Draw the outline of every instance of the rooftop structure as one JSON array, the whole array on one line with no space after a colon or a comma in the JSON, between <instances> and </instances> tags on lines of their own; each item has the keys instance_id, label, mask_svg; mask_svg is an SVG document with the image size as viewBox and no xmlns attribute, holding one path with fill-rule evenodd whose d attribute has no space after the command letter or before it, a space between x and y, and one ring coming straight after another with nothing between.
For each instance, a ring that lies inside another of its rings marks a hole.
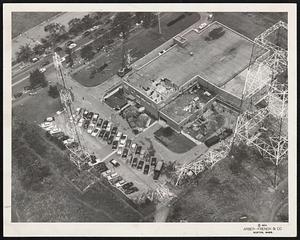
<instances>
[{"instance_id":1,"label":"rooftop structure","mask_svg":"<svg viewBox=\"0 0 300 240\"><path fill-rule=\"evenodd\" d=\"M137 61L133 67L133 73L128 76L125 81L148 97L157 104L161 104L172 96L187 85L197 75L218 87L231 90L232 88L229 84L234 85L234 93L240 94L243 89L245 81L245 74L241 74L248 67L252 52L253 42L249 39L225 26L218 22L214 22L202 30L195 28L178 35L164 44L165 48L159 47L149 54L149 57L145 57ZM234 82L230 83L233 78Z\"/></svg>"}]
</instances>

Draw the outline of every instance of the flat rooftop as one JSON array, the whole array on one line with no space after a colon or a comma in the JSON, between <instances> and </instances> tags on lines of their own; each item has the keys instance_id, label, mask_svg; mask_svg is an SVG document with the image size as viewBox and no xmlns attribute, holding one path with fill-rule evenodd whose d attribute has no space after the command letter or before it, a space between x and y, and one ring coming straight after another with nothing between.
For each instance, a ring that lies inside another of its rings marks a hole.
<instances>
[{"instance_id":1,"label":"flat rooftop","mask_svg":"<svg viewBox=\"0 0 300 240\"><path fill-rule=\"evenodd\" d=\"M189 117L198 110L201 110L205 106L208 101L212 99L215 95L214 93L210 92L209 92L201 86L198 89L195 85L182 93L164 107L161 110L161 112L169 117L179 124L180 122Z\"/></svg>"},{"instance_id":2,"label":"flat rooftop","mask_svg":"<svg viewBox=\"0 0 300 240\"><path fill-rule=\"evenodd\" d=\"M246 69L250 61L253 43L252 41L221 24L216 21L202 30L190 30L182 34L176 36L186 39L184 47L176 44L168 48L163 54L159 55L159 53L162 49L160 47L151 52L152 59L147 58L143 58L136 64L140 67L134 69L133 74L127 76L126 81L145 94L149 96L152 91L156 92L156 87L160 85L159 83L161 79L167 79L168 82L167 87L160 87L160 92L164 94L157 102L163 101L169 97L194 76L199 75L203 78L219 87L223 86ZM213 29L215 31L222 31L222 34L212 39L208 39L212 34ZM238 91L244 84L240 84L236 78ZM170 46L174 40L172 38L167 46ZM159 93L157 93L154 99L160 98Z\"/></svg>"}]
</instances>

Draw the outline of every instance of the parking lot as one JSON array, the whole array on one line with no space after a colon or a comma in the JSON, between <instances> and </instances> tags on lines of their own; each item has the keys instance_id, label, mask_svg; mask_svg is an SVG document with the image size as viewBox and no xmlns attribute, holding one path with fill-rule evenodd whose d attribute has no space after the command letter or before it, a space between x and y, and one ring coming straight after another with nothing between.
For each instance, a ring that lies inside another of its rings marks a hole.
<instances>
[{"instance_id":1,"label":"parking lot","mask_svg":"<svg viewBox=\"0 0 300 240\"><path fill-rule=\"evenodd\" d=\"M120 131L119 127L110 120L100 117L100 114L81 108L77 108L72 118L68 117L66 110L62 112L58 112L54 117L51 130L46 128L51 134L56 134L60 131L70 138L62 138L65 145L69 144L77 139L74 130L73 132L71 127L75 122L77 131L80 137L80 142L92 156L90 161L82 168L100 179L105 179L114 187L116 187L128 197L132 199L136 199L143 195L150 195L157 191L165 181L165 176L160 175L163 165L162 157L156 156L154 149L146 145L140 141L135 141L134 137L127 135L127 133ZM93 184L93 181L88 181L85 186L81 183L81 187L76 186L82 191L85 191L89 185Z\"/></svg>"}]
</instances>

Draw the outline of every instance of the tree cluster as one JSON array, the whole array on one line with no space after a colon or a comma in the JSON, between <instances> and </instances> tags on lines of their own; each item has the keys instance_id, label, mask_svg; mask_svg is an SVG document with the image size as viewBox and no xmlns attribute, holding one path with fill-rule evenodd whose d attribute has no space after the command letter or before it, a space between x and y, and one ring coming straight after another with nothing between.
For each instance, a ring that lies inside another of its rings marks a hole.
<instances>
[{"instance_id":1,"label":"tree cluster","mask_svg":"<svg viewBox=\"0 0 300 240\"><path fill-rule=\"evenodd\" d=\"M49 86L48 95L51 96L53 98L58 98L59 96L59 91L57 86L55 84L54 86L52 85Z\"/></svg>"},{"instance_id":2,"label":"tree cluster","mask_svg":"<svg viewBox=\"0 0 300 240\"><path fill-rule=\"evenodd\" d=\"M42 73L37 69L32 72L31 72L29 77L30 85L31 88L35 88L39 86L44 87L48 86L48 83L45 77L44 73Z\"/></svg>"}]
</instances>

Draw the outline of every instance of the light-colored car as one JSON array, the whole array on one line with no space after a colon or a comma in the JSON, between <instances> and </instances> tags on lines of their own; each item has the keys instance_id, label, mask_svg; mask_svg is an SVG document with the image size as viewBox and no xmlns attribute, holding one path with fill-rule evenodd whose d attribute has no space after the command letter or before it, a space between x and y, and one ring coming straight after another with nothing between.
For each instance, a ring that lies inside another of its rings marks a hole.
<instances>
[{"instance_id":1,"label":"light-colored car","mask_svg":"<svg viewBox=\"0 0 300 240\"><path fill-rule=\"evenodd\" d=\"M46 122L52 122L56 119L53 117L47 117L46 120Z\"/></svg>"},{"instance_id":2,"label":"light-colored car","mask_svg":"<svg viewBox=\"0 0 300 240\"><path fill-rule=\"evenodd\" d=\"M40 68L39 70L42 74L43 73L46 71L46 68L42 67L44 68Z\"/></svg>"},{"instance_id":3,"label":"light-colored car","mask_svg":"<svg viewBox=\"0 0 300 240\"><path fill-rule=\"evenodd\" d=\"M123 135L120 139L119 145L120 147L124 147L126 143L127 139L127 135Z\"/></svg>"},{"instance_id":4,"label":"light-colored car","mask_svg":"<svg viewBox=\"0 0 300 240\"><path fill-rule=\"evenodd\" d=\"M53 123L51 122L42 122L39 126L43 128L48 127L53 125Z\"/></svg>"},{"instance_id":5,"label":"light-colored car","mask_svg":"<svg viewBox=\"0 0 300 240\"><path fill-rule=\"evenodd\" d=\"M108 169L107 171L101 173L102 176L105 177L106 177L112 173L113 173L112 170Z\"/></svg>"},{"instance_id":6,"label":"light-colored car","mask_svg":"<svg viewBox=\"0 0 300 240\"><path fill-rule=\"evenodd\" d=\"M67 145L72 143L75 142L75 139L71 138L68 139L63 141L64 144Z\"/></svg>"},{"instance_id":7,"label":"light-colored car","mask_svg":"<svg viewBox=\"0 0 300 240\"><path fill-rule=\"evenodd\" d=\"M81 127L82 127L83 124L85 119L83 118L81 118L78 122L78 126Z\"/></svg>"},{"instance_id":8,"label":"light-colored car","mask_svg":"<svg viewBox=\"0 0 300 240\"><path fill-rule=\"evenodd\" d=\"M132 152L135 152L135 150L137 146L137 144L136 143L132 143L131 148Z\"/></svg>"},{"instance_id":9,"label":"light-colored car","mask_svg":"<svg viewBox=\"0 0 300 240\"><path fill-rule=\"evenodd\" d=\"M199 28L200 30L207 26L207 23L204 23L200 24Z\"/></svg>"},{"instance_id":10,"label":"light-colored car","mask_svg":"<svg viewBox=\"0 0 300 240\"><path fill-rule=\"evenodd\" d=\"M50 134L54 134L55 133L61 132L61 129L59 128L55 128L51 130L50 129Z\"/></svg>"},{"instance_id":11,"label":"light-colored car","mask_svg":"<svg viewBox=\"0 0 300 240\"><path fill-rule=\"evenodd\" d=\"M119 141L122 135L122 132L118 132L114 140L117 141Z\"/></svg>"},{"instance_id":12,"label":"light-colored car","mask_svg":"<svg viewBox=\"0 0 300 240\"><path fill-rule=\"evenodd\" d=\"M121 155L123 151L123 147L119 147L117 151L117 155Z\"/></svg>"},{"instance_id":13,"label":"light-colored car","mask_svg":"<svg viewBox=\"0 0 300 240\"><path fill-rule=\"evenodd\" d=\"M37 92L30 92L29 95L32 96L37 95Z\"/></svg>"},{"instance_id":14,"label":"light-colored car","mask_svg":"<svg viewBox=\"0 0 300 240\"><path fill-rule=\"evenodd\" d=\"M145 149L142 149L140 155L140 159L144 159L143 158L146 152Z\"/></svg>"},{"instance_id":15,"label":"light-colored car","mask_svg":"<svg viewBox=\"0 0 300 240\"><path fill-rule=\"evenodd\" d=\"M122 180L118 182L114 185L118 188L121 187L125 184L126 184L126 181L124 180Z\"/></svg>"},{"instance_id":16,"label":"light-colored car","mask_svg":"<svg viewBox=\"0 0 300 240\"><path fill-rule=\"evenodd\" d=\"M88 128L87 131L87 133L91 134L93 132L95 125L91 123Z\"/></svg>"},{"instance_id":17,"label":"light-colored car","mask_svg":"<svg viewBox=\"0 0 300 240\"><path fill-rule=\"evenodd\" d=\"M76 43L73 43L69 45L68 48L71 49L75 48L77 45Z\"/></svg>"},{"instance_id":18,"label":"light-colored car","mask_svg":"<svg viewBox=\"0 0 300 240\"><path fill-rule=\"evenodd\" d=\"M112 174L107 176L107 180L109 180L109 181L119 176L118 173L114 173Z\"/></svg>"},{"instance_id":19,"label":"light-colored car","mask_svg":"<svg viewBox=\"0 0 300 240\"><path fill-rule=\"evenodd\" d=\"M111 131L112 125L112 123L110 121L107 126L106 131Z\"/></svg>"},{"instance_id":20,"label":"light-colored car","mask_svg":"<svg viewBox=\"0 0 300 240\"><path fill-rule=\"evenodd\" d=\"M96 137L99 133L101 129L99 128L95 128L91 134L91 136L92 136Z\"/></svg>"}]
</instances>

